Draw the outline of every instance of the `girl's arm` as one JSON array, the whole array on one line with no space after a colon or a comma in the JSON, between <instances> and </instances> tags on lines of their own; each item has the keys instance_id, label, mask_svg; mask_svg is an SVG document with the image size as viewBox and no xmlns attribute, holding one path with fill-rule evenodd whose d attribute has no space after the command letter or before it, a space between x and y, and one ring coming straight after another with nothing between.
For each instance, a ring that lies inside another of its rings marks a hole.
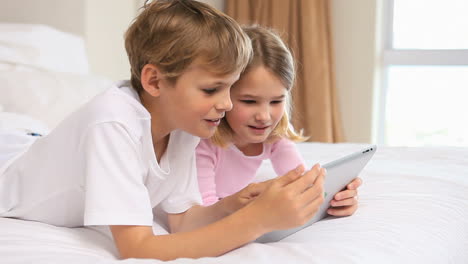
<instances>
[{"instance_id":1,"label":"girl's arm","mask_svg":"<svg viewBox=\"0 0 468 264\"><path fill-rule=\"evenodd\" d=\"M219 198L216 194L215 174L217 161L217 152L209 140L202 140L196 150L197 168L199 188L203 198L204 206L194 206L180 217L182 214L172 215L168 215L174 225L170 226L172 232L191 230L214 222L240 209L253 200L259 194L263 191L269 182L257 183L252 183L240 191L232 195L219 200ZM299 165L304 163L301 156L297 150L294 143L286 139L282 139L273 144L271 158L275 171L279 175L283 175L295 168ZM182 225L183 218L192 220L187 223ZM184 230L179 227L184 225Z\"/></svg>"},{"instance_id":2,"label":"girl's arm","mask_svg":"<svg viewBox=\"0 0 468 264\"><path fill-rule=\"evenodd\" d=\"M271 181L266 189L251 203L232 214L218 221L206 226L189 231L166 235L156 236L152 233L152 227L134 226L110 226L116 244L122 258L152 258L164 260L170 260L183 257L190 258L196 258L222 255L247 243L270 231L281 229L286 229L302 225L308 221L316 212L323 201L323 180L325 172L316 165L313 169L307 172L301 177L303 171L301 167ZM191 222L190 215L180 223ZM185 218L182 213L179 217Z\"/></svg>"},{"instance_id":3,"label":"girl's arm","mask_svg":"<svg viewBox=\"0 0 468 264\"><path fill-rule=\"evenodd\" d=\"M200 192L202 196L203 204L206 205L211 205L217 202L220 199L217 195L216 190L215 173L217 161L216 151L215 150L208 140L201 140L199 144L196 149L196 162L198 182Z\"/></svg>"},{"instance_id":4,"label":"girl's arm","mask_svg":"<svg viewBox=\"0 0 468 264\"><path fill-rule=\"evenodd\" d=\"M272 144L271 149L271 154L270 158L273 168L278 175L282 175L301 164L305 164L304 160L303 160L302 156L297 149L296 144L288 139L282 138Z\"/></svg>"},{"instance_id":5,"label":"girl's arm","mask_svg":"<svg viewBox=\"0 0 468 264\"><path fill-rule=\"evenodd\" d=\"M222 175L216 175L216 168L218 164L219 152L218 148L213 145L210 141L205 139L200 142L196 149L196 158L197 176L199 189L202 196L204 206L194 206L182 214L168 214L171 232L176 232L185 231L210 224L221 219L243 207L262 191L268 183L255 184L251 184L240 191L230 196L222 198L221 201L217 195L216 184L216 177L222 177ZM192 219L186 223L182 223L184 219Z\"/></svg>"}]
</instances>

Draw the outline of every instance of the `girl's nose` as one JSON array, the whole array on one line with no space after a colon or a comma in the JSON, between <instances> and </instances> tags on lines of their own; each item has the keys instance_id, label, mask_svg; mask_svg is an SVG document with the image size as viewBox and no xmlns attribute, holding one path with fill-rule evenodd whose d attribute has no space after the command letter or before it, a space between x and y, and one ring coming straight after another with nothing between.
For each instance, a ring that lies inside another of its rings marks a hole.
<instances>
[{"instance_id":1,"label":"girl's nose","mask_svg":"<svg viewBox=\"0 0 468 264\"><path fill-rule=\"evenodd\" d=\"M266 108L259 109L255 116L256 121L265 122L269 121L270 119L270 113L268 107L264 107Z\"/></svg>"}]
</instances>

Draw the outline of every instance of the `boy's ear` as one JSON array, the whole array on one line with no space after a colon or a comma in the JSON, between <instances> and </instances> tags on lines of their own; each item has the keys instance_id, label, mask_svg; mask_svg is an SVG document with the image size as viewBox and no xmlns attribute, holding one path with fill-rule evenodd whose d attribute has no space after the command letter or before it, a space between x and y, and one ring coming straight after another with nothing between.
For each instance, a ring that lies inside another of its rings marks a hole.
<instances>
[{"instance_id":1,"label":"boy's ear","mask_svg":"<svg viewBox=\"0 0 468 264\"><path fill-rule=\"evenodd\" d=\"M160 87L163 75L162 74L162 73L157 66L150 64L145 64L141 72L141 83L144 90L152 96L156 97L159 96L160 92Z\"/></svg>"}]
</instances>

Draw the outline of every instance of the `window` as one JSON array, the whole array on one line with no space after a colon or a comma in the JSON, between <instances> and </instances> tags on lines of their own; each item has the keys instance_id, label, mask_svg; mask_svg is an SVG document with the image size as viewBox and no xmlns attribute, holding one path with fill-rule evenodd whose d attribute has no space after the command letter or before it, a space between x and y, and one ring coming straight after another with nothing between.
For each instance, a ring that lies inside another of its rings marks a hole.
<instances>
[{"instance_id":1,"label":"window","mask_svg":"<svg viewBox=\"0 0 468 264\"><path fill-rule=\"evenodd\" d=\"M385 47L383 53L384 74L382 91L380 99L379 143L393 146L397 145L420 146L433 145L468 146L468 15L468 0L391 0L386 2L386 13Z\"/></svg>"}]
</instances>

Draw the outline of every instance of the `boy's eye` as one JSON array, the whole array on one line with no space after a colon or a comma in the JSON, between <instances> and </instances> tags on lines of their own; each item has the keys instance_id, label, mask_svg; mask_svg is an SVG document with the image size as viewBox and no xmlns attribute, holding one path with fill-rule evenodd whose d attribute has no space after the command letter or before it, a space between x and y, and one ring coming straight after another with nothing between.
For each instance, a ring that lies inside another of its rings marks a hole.
<instances>
[{"instance_id":1,"label":"boy's eye","mask_svg":"<svg viewBox=\"0 0 468 264\"><path fill-rule=\"evenodd\" d=\"M257 102L254 100L239 100L243 103L248 104L254 104Z\"/></svg>"},{"instance_id":2,"label":"boy's eye","mask_svg":"<svg viewBox=\"0 0 468 264\"><path fill-rule=\"evenodd\" d=\"M214 94L217 90L216 88L211 88L207 89L202 89L202 90L205 94L210 95Z\"/></svg>"}]
</instances>

